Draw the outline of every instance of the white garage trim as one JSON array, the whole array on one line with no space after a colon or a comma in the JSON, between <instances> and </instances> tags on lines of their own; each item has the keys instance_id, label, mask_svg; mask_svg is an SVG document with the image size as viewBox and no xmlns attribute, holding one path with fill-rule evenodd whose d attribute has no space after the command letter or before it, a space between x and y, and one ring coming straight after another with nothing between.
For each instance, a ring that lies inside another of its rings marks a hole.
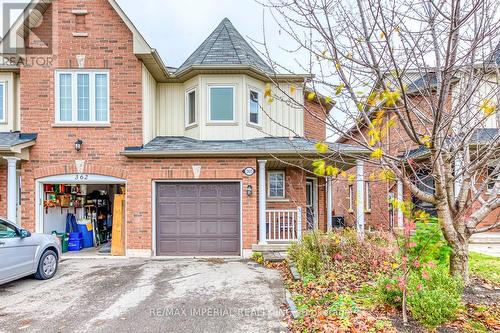
<instances>
[{"instance_id":1,"label":"white garage trim","mask_svg":"<svg viewBox=\"0 0 500 333\"><path fill-rule=\"evenodd\" d=\"M111 184L109 185L122 184L126 185L126 180L124 179L108 176L93 174L62 174L64 175L59 175L42 178L36 180L35 189L36 198L35 201L35 231L38 233L43 233L43 213L43 184L73 184L78 185L83 184L90 185Z\"/></svg>"},{"instance_id":2,"label":"white garage trim","mask_svg":"<svg viewBox=\"0 0 500 333\"><path fill-rule=\"evenodd\" d=\"M207 179L199 180L201 179L191 180L180 180L171 179L167 180L156 180L152 181L152 201L151 199L152 205L151 209L152 215L152 234L151 245L153 256L156 256L156 201L157 198L156 193L156 188L158 183L239 183L240 191L240 230L240 256L237 257L243 257L243 227L242 223L243 209L242 201L243 203L243 187L242 180L233 180ZM198 257L208 257L213 258L218 256L195 256ZM174 258L180 256L168 256L168 258ZM188 256L191 258L192 256Z\"/></svg>"}]
</instances>

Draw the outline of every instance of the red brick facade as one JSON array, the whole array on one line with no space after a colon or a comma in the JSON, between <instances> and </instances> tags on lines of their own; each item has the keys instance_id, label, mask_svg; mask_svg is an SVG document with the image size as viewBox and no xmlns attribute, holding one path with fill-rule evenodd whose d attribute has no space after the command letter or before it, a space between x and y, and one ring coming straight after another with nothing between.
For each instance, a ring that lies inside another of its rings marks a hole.
<instances>
[{"instance_id":1,"label":"red brick facade","mask_svg":"<svg viewBox=\"0 0 500 333\"><path fill-rule=\"evenodd\" d=\"M47 68L39 67L22 67L20 71L21 95L20 99L21 111L21 132L38 133L37 144L30 150L30 159L21 164L22 190L22 225L33 230L35 218L35 179L46 176L74 172L75 160L84 160L101 174L108 175L126 172L128 160L119 154L124 146L136 146L142 144L142 102L141 63L133 53L132 34L106 0L94 0L85 2L84 8L88 11L86 18L86 27L89 37L74 37L76 16L71 11L82 7L81 1L55 1L44 14L44 20L38 29L45 29L45 25L52 21L53 45L52 66ZM78 69L76 55L85 55L85 69L109 70L110 86L110 127L56 127L55 122L55 95L54 88L55 69ZM74 148L74 142L80 138L83 142L82 150L78 153Z\"/></svg>"},{"instance_id":2,"label":"red brick facade","mask_svg":"<svg viewBox=\"0 0 500 333\"><path fill-rule=\"evenodd\" d=\"M314 101L310 101L306 99L305 103L304 118L304 136L311 139L322 141L326 140L326 124L327 110L321 104Z\"/></svg>"},{"instance_id":3,"label":"red brick facade","mask_svg":"<svg viewBox=\"0 0 500 333\"><path fill-rule=\"evenodd\" d=\"M365 161L364 174L364 178L365 182L369 182L371 190L371 211L365 211L365 224L368 229L389 229L389 214L393 215L393 225L397 226L397 212L389 210L388 198L390 193L397 198L397 189L396 182L392 181L384 181L378 180L378 176L381 169L376 165ZM340 215L345 217L348 224L353 225L355 221L356 191L356 184L349 184L346 180L338 179L333 182L334 204L334 215ZM400 122L396 121L395 125L385 133L386 137L381 140L382 149L393 156L399 156L417 147L407 135ZM362 142L368 137L368 128L364 127L361 132L350 133L349 138L339 139L338 143L354 144L358 141ZM497 209L488 216L479 226L488 226L499 220L500 215L500 209ZM427 102L422 96L412 96L412 105L424 109ZM349 210L349 185L353 185L353 198L354 212ZM411 201L411 191L406 187L404 187L403 194L404 201ZM425 133L423 126L416 118L412 120L414 124L420 124L418 132ZM346 171L350 174L355 174L356 171L354 167ZM370 175L374 175L377 180L369 181ZM383 123L387 122L391 115L386 115ZM429 123L424 126L430 126ZM496 231L500 230L498 227Z\"/></svg>"},{"instance_id":4,"label":"red brick facade","mask_svg":"<svg viewBox=\"0 0 500 333\"><path fill-rule=\"evenodd\" d=\"M83 3L77 0L54 1L44 15L44 20L34 34L45 34L46 25L53 22L52 29L53 54L47 56L51 65L46 67L23 67L20 71L20 85L21 131L27 133L38 133L36 144L31 148L29 160L20 164L22 181L21 200L21 223L26 229L35 230L36 210L35 189L37 179L51 176L77 173L75 160L85 160L84 173L109 176L126 179L126 249L151 250L153 242L152 217L153 195L153 181L194 180L192 165L201 165L200 180L233 180L242 182L242 228L243 248L248 249L258 241L258 174L248 177L241 172L246 167L257 168L257 158L143 158L128 158L120 154L126 146L140 146L142 142L142 64L133 53L133 36L122 20L106 0L89 0ZM78 68L77 55L85 55L85 69L109 71L110 89L110 126L98 127L85 127L57 126L55 120L55 74L57 70L70 70ZM288 167L286 171L286 193L288 201L269 203L268 207L290 208L305 205L305 186L306 172L298 168ZM324 139L325 133L324 121L320 122L310 115L305 115L305 133L315 139ZM318 193L320 227L325 227L325 197L323 180L319 180ZM77 27L77 17L71 12L76 9L87 9L84 28L80 22ZM0 215L6 210L6 189L0 190ZM6 166L0 166L0 184L6 184ZM77 138L83 141L82 150L77 152L73 146ZM325 113L313 103L309 103L311 108L323 118ZM249 184L254 188L254 194L248 197L245 190ZM74 32L87 32L88 36L74 36ZM305 208L303 218L305 227Z\"/></svg>"}]
</instances>

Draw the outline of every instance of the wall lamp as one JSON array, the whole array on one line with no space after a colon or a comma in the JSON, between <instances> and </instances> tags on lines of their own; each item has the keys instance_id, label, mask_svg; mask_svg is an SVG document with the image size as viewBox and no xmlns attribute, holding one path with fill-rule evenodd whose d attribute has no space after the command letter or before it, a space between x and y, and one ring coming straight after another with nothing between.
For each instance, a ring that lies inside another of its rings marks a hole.
<instances>
[{"instance_id":1,"label":"wall lamp","mask_svg":"<svg viewBox=\"0 0 500 333\"><path fill-rule=\"evenodd\" d=\"M84 142L80 139L78 139L75 143L75 149L76 151L80 151L83 143Z\"/></svg>"},{"instance_id":2,"label":"wall lamp","mask_svg":"<svg viewBox=\"0 0 500 333\"><path fill-rule=\"evenodd\" d=\"M247 196L252 196L253 192L253 188L252 185L248 185L246 190Z\"/></svg>"}]
</instances>

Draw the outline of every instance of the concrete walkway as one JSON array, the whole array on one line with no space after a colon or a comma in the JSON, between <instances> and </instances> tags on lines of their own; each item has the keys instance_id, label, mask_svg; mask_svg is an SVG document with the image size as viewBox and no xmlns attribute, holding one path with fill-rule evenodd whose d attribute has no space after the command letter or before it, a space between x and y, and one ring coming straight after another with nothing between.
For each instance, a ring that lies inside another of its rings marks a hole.
<instances>
[{"instance_id":1,"label":"concrete walkway","mask_svg":"<svg viewBox=\"0 0 500 333\"><path fill-rule=\"evenodd\" d=\"M0 332L199 332L279 332L286 329L283 323L283 314L280 307L284 300L284 291L278 271L266 269L252 262L240 260L206 259L149 260L137 259L66 259L61 262L59 270L53 280L39 281L29 278L12 282L0 287Z\"/></svg>"},{"instance_id":2,"label":"concrete walkway","mask_svg":"<svg viewBox=\"0 0 500 333\"><path fill-rule=\"evenodd\" d=\"M484 232L486 233L481 233L472 235L470 239L470 243L473 244L495 244L500 245L500 232Z\"/></svg>"},{"instance_id":3,"label":"concrete walkway","mask_svg":"<svg viewBox=\"0 0 500 333\"><path fill-rule=\"evenodd\" d=\"M500 244L469 244L469 251L471 252L475 252L487 255L496 257L500 257Z\"/></svg>"},{"instance_id":4,"label":"concrete walkway","mask_svg":"<svg viewBox=\"0 0 500 333\"><path fill-rule=\"evenodd\" d=\"M473 235L470 240L469 247L469 251L475 252L496 257L500 257L500 232L487 232Z\"/></svg>"}]
</instances>

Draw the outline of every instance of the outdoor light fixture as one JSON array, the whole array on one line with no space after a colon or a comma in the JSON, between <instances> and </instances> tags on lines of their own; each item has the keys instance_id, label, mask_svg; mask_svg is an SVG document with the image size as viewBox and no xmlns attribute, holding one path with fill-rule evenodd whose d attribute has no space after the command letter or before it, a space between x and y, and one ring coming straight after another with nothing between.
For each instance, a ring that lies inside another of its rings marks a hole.
<instances>
[{"instance_id":1,"label":"outdoor light fixture","mask_svg":"<svg viewBox=\"0 0 500 333\"><path fill-rule=\"evenodd\" d=\"M253 190L253 189L252 185L248 185L247 187L246 194L247 192L247 196L252 196Z\"/></svg>"},{"instance_id":2,"label":"outdoor light fixture","mask_svg":"<svg viewBox=\"0 0 500 333\"><path fill-rule=\"evenodd\" d=\"M82 147L83 141L80 139L78 139L75 143L75 149L76 151L80 151L81 149L81 145Z\"/></svg>"}]
</instances>

